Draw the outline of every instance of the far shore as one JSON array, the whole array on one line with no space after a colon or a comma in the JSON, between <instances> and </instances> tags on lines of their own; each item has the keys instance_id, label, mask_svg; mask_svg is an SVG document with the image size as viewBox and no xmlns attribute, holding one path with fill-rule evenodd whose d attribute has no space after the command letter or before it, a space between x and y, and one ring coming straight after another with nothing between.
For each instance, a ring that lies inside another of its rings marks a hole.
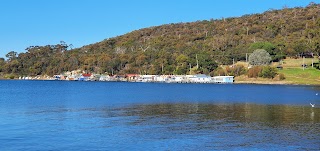
<instances>
[{"instance_id":1,"label":"far shore","mask_svg":"<svg viewBox=\"0 0 320 151\"><path fill-rule=\"evenodd\" d=\"M252 79L246 80L235 80L233 84L253 84L270 85L301 85L316 86L320 86L320 84L306 83L299 83L299 84L291 82L292 81L288 81L282 80L284 81L278 81L268 80L266 79L260 80L253 78ZM57 80L40 79L34 79L32 80L29 81L55 81ZM10 79L0 78L0 80L9 80L7 81L14 80L22 80L20 79ZM117 82L115 81L106 81L109 82ZM121 82L125 82L127 81L123 81ZM210 83L213 84L215 83ZM67 81L66 79L65 81ZM104 82L106 82L105 80Z\"/></svg>"}]
</instances>

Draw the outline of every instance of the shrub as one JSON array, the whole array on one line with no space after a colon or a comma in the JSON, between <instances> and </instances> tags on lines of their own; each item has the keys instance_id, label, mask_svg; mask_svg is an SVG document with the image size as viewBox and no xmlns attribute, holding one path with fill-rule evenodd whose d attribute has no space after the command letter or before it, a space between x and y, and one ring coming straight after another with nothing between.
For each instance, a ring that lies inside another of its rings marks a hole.
<instances>
[{"instance_id":1,"label":"shrub","mask_svg":"<svg viewBox=\"0 0 320 151\"><path fill-rule=\"evenodd\" d=\"M255 66L251 68L247 71L249 72L247 73L249 78L257 78L262 70L262 67L260 66Z\"/></svg>"},{"instance_id":2,"label":"shrub","mask_svg":"<svg viewBox=\"0 0 320 151\"><path fill-rule=\"evenodd\" d=\"M263 77L264 78L271 78L271 79L275 77L277 75L277 71L276 68L268 66L256 66L252 67L252 68L248 70L248 77L251 78Z\"/></svg>"},{"instance_id":3,"label":"shrub","mask_svg":"<svg viewBox=\"0 0 320 151\"><path fill-rule=\"evenodd\" d=\"M279 76L279 80L285 80L285 77L283 73L280 73Z\"/></svg>"},{"instance_id":4,"label":"shrub","mask_svg":"<svg viewBox=\"0 0 320 151\"><path fill-rule=\"evenodd\" d=\"M226 67L226 74L229 75L234 76L238 76L242 75L246 73L246 68L242 65L236 65L232 67Z\"/></svg>"},{"instance_id":5,"label":"shrub","mask_svg":"<svg viewBox=\"0 0 320 151\"><path fill-rule=\"evenodd\" d=\"M225 70L221 67L219 67L214 70L214 75L217 76L225 76L226 74Z\"/></svg>"},{"instance_id":6,"label":"shrub","mask_svg":"<svg viewBox=\"0 0 320 151\"><path fill-rule=\"evenodd\" d=\"M11 74L7 74L2 77L5 79L14 79L15 77L15 76Z\"/></svg>"},{"instance_id":7,"label":"shrub","mask_svg":"<svg viewBox=\"0 0 320 151\"><path fill-rule=\"evenodd\" d=\"M271 79L275 77L277 75L277 71L276 68L268 66L264 66L266 67L263 67L259 75L259 77L267 78L271 78Z\"/></svg>"},{"instance_id":8,"label":"shrub","mask_svg":"<svg viewBox=\"0 0 320 151\"><path fill-rule=\"evenodd\" d=\"M320 70L320 68L319 63L313 63L313 65L316 69Z\"/></svg>"}]
</instances>

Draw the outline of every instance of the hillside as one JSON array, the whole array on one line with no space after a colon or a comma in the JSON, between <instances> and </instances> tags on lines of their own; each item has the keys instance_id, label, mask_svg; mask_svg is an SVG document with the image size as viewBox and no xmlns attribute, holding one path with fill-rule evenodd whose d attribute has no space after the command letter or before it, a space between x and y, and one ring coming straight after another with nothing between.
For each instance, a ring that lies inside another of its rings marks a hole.
<instances>
[{"instance_id":1,"label":"hillside","mask_svg":"<svg viewBox=\"0 0 320 151\"><path fill-rule=\"evenodd\" d=\"M0 59L0 70L3 74L26 75L52 75L71 70L81 69L88 72L116 74L134 73L145 74L185 74L189 72L190 67L200 73L213 74L213 71L220 65L226 65L230 64L234 61L246 60L246 54L250 53L259 48L264 48L270 53L275 61L287 57L292 57L302 55L308 53L313 53L319 57L320 51L320 5L312 3L306 7L286 8L279 10L270 10L261 14L255 14L247 15L237 18L224 18L217 20L208 20L185 23L181 23L169 24L136 30L129 33L80 48L70 50L68 45L63 42L55 45L39 46L32 46L26 49L26 53L17 54L13 52L8 53L8 60ZM194 68L197 64L198 59L199 69Z\"/></svg>"}]
</instances>

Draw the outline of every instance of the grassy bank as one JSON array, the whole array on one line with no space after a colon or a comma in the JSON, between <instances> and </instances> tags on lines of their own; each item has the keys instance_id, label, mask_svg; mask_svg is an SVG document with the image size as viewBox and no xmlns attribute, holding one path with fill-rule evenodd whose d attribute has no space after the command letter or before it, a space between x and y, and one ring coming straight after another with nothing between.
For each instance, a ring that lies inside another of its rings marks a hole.
<instances>
[{"instance_id":1,"label":"grassy bank","mask_svg":"<svg viewBox=\"0 0 320 151\"><path fill-rule=\"evenodd\" d=\"M290 58L283 60L283 61L281 65L283 68L282 70L278 70L279 75L280 73L284 74L285 78L285 80L280 80L277 77L273 79L257 78L249 78L245 75L241 76L235 78L235 83L245 83L266 84L291 84L312 85L320 85L320 70L311 67L312 62L318 62L318 59L307 58L303 59L296 59ZM308 65L308 67L304 69L300 66L304 63ZM279 63L274 63L271 65L275 67L279 65Z\"/></svg>"},{"instance_id":2,"label":"grassy bank","mask_svg":"<svg viewBox=\"0 0 320 151\"><path fill-rule=\"evenodd\" d=\"M240 75L242 76L235 77L235 83L238 84L291 84L286 81L284 80L279 81L281 80L274 79L258 78L248 78L247 75Z\"/></svg>"},{"instance_id":3,"label":"grassy bank","mask_svg":"<svg viewBox=\"0 0 320 151\"><path fill-rule=\"evenodd\" d=\"M320 85L320 70L318 70L314 68L307 68L303 70L302 68L284 68L283 70L279 70L278 74L279 73L283 73L284 74L286 79L284 81L291 84L307 84L316 85Z\"/></svg>"},{"instance_id":4,"label":"grassy bank","mask_svg":"<svg viewBox=\"0 0 320 151\"><path fill-rule=\"evenodd\" d=\"M301 59L303 58L297 59L290 58L283 60L282 67L283 65L283 70L279 70L278 73L280 73L284 74L286 79L284 80L286 83L293 84L297 84L316 85L320 85L320 70L318 70L312 67L312 63L318 62L318 59L314 58L309 58ZM308 67L303 69L301 65L303 64L303 63L309 66Z\"/></svg>"}]
</instances>

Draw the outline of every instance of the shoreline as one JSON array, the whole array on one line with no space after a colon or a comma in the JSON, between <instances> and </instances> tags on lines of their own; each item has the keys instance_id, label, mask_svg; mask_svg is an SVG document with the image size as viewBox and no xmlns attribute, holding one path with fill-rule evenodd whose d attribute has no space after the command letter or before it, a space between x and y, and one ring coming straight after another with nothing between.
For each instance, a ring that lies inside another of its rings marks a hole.
<instances>
[{"instance_id":1,"label":"shoreline","mask_svg":"<svg viewBox=\"0 0 320 151\"><path fill-rule=\"evenodd\" d=\"M320 84L304 83L295 83L291 81L235 81L234 84L257 84L272 85L298 85L313 86L320 86Z\"/></svg>"},{"instance_id":2,"label":"shoreline","mask_svg":"<svg viewBox=\"0 0 320 151\"><path fill-rule=\"evenodd\" d=\"M320 86L320 84L303 83L295 83L288 81L235 81L234 84L256 84L271 85L299 85L304 86L302 85L307 86Z\"/></svg>"},{"instance_id":3,"label":"shoreline","mask_svg":"<svg viewBox=\"0 0 320 151\"><path fill-rule=\"evenodd\" d=\"M232 83L202 83L188 82L190 83L181 82L181 84L245 84L262 85L285 85L310 86L320 86L320 84L309 84L307 83L303 84L293 83L289 81L253 81L255 80L248 81L244 81L242 80L238 81L236 80ZM6 79L0 78L0 80L7 81L62 81L79 82L127 82L134 83L136 82L127 81L85 81L67 80L59 80L41 79L32 79L28 80L14 79ZM170 85L170 82L138 82L136 83L169 83ZM180 83L178 82L171 82L172 83Z\"/></svg>"}]
</instances>

